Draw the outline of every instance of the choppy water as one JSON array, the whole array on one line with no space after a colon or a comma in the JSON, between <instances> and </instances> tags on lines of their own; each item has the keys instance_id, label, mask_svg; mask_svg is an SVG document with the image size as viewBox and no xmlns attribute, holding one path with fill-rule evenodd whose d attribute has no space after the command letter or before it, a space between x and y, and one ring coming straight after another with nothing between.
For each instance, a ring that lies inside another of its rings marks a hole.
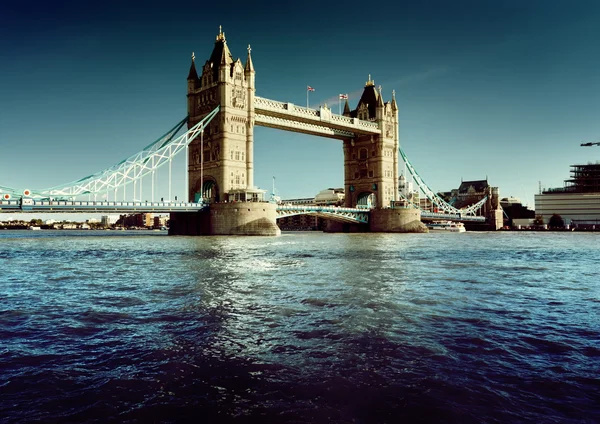
<instances>
[{"instance_id":1,"label":"choppy water","mask_svg":"<svg viewBox=\"0 0 600 424\"><path fill-rule=\"evenodd\" d=\"M486 233L405 235L294 233L275 238L218 237L167 237L158 233L70 232L0 232L0 421L7 423L51 422L250 422L273 423L522 422L600 422L600 235L578 233Z\"/></svg>"}]
</instances>

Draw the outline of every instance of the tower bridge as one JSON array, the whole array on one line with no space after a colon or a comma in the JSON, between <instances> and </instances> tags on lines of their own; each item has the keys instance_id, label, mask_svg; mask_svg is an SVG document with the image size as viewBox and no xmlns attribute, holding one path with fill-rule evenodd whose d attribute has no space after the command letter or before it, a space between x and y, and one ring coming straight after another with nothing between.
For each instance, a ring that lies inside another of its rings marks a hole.
<instances>
[{"instance_id":1,"label":"tower bridge","mask_svg":"<svg viewBox=\"0 0 600 424\"><path fill-rule=\"evenodd\" d=\"M171 234L225 234L276 235L281 233L275 222L278 218L300 213L318 215L332 220L330 231L349 230L334 222L369 226L371 231L422 231L421 212L410 199L407 192L399 190L399 180L410 177L438 212L449 218L483 222L485 217L477 216L477 208L458 210L444 202L425 184L400 148L398 126L398 108L393 90L389 101L385 101L381 87L376 88L370 75L355 109L351 109L346 99L343 114L335 114L326 105L315 109L256 96L255 80L256 74L249 45L245 62L232 57L223 31L219 29L210 57L202 64L197 64L193 53L187 80L187 117L165 135L136 154L105 170L71 183L47 189L30 191L22 199L20 191L0 186L0 211L76 212L91 211L154 211L171 212ZM344 184L345 198L343 207L311 206L282 206L264 200L265 191L254 186L254 129L256 125L341 140L344 157ZM173 157L180 152L185 152L187 179L185 183L186 198L177 203L171 200L171 169ZM168 202L157 202L153 196L157 169L168 165ZM144 177L151 179L152 197L150 202L136 201L138 190L141 196ZM398 172L400 158L410 175L399 177ZM185 123L189 129L177 138L176 134ZM123 191L123 202L117 204L117 190ZM423 218L434 217L430 211ZM113 192L114 202L107 200ZM97 195L103 195L103 200L98 201Z\"/></svg>"}]
</instances>

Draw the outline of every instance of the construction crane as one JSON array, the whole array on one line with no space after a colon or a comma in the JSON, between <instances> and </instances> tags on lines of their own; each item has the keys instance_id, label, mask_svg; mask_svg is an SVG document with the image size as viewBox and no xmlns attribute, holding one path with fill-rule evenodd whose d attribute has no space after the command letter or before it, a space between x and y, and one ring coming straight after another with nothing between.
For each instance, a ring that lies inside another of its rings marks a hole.
<instances>
[{"instance_id":1,"label":"construction crane","mask_svg":"<svg viewBox=\"0 0 600 424\"><path fill-rule=\"evenodd\" d=\"M600 146L600 142L588 142L584 143L581 143L580 147L581 146L591 146L595 145Z\"/></svg>"}]
</instances>

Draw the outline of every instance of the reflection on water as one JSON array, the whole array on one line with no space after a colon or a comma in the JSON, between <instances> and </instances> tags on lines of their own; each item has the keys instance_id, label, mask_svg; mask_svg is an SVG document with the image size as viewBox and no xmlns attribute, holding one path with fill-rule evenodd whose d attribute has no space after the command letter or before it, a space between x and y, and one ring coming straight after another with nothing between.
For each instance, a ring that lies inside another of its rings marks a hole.
<instances>
[{"instance_id":1,"label":"reflection on water","mask_svg":"<svg viewBox=\"0 0 600 424\"><path fill-rule=\"evenodd\" d=\"M417 235L292 233L275 238L227 237L166 237L158 233L5 232L0 233L0 358L2 365L0 415L8 422L250 422L513 422L517 421L588 422L599 420L600 295L597 270L600 249L596 234L506 233L424 234Z\"/></svg>"}]
</instances>

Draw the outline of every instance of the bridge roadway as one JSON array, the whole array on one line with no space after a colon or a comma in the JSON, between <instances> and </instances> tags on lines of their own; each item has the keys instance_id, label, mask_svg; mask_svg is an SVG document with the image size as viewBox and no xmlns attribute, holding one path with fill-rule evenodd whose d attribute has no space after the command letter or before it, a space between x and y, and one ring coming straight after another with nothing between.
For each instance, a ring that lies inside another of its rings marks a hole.
<instances>
[{"instance_id":1,"label":"bridge roadway","mask_svg":"<svg viewBox=\"0 0 600 424\"><path fill-rule=\"evenodd\" d=\"M30 199L18 199L14 200L0 200L0 212L6 213L139 213L197 212L207 207L207 203L178 202L114 201L45 200ZM332 218L341 221L355 223L368 223L369 211L364 209L329 206L288 206L280 205L277 209L277 218L295 215L306 214Z\"/></svg>"},{"instance_id":2,"label":"bridge roadway","mask_svg":"<svg viewBox=\"0 0 600 424\"><path fill-rule=\"evenodd\" d=\"M373 134L379 134L381 130L376 122L361 120L333 113L330 108L322 107L315 109L307 108L289 103L277 101L256 96L254 100L255 114L255 121L257 125L279 129L290 130L320 136L338 139L354 138L358 135Z\"/></svg>"},{"instance_id":3,"label":"bridge roadway","mask_svg":"<svg viewBox=\"0 0 600 424\"><path fill-rule=\"evenodd\" d=\"M114 201L85 201L49 200L26 199L28 202L21 204L21 200L4 200L0 201L0 212L29 213L39 212L48 213L156 213L179 212L191 212L198 211L207 206L202 203L180 202Z\"/></svg>"},{"instance_id":4,"label":"bridge roadway","mask_svg":"<svg viewBox=\"0 0 600 424\"><path fill-rule=\"evenodd\" d=\"M130 201L79 201L57 200L19 199L15 200L0 200L0 212L5 213L122 213L157 213L180 212L197 212L207 207L208 203L178 202L168 201L164 202ZM314 215L343 222L368 224L370 211L364 208L351 208L335 206L301 205L278 205L277 210L277 218L303 214ZM465 216L453 214L422 212L421 219L426 221L439 219L466 222L485 222L485 217L477 216Z\"/></svg>"},{"instance_id":5,"label":"bridge roadway","mask_svg":"<svg viewBox=\"0 0 600 424\"><path fill-rule=\"evenodd\" d=\"M485 223L486 218L482 216L475 216L454 214L444 213L438 213L422 211L421 214L421 221L443 220L447 220L461 222L476 222Z\"/></svg>"}]
</instances>

